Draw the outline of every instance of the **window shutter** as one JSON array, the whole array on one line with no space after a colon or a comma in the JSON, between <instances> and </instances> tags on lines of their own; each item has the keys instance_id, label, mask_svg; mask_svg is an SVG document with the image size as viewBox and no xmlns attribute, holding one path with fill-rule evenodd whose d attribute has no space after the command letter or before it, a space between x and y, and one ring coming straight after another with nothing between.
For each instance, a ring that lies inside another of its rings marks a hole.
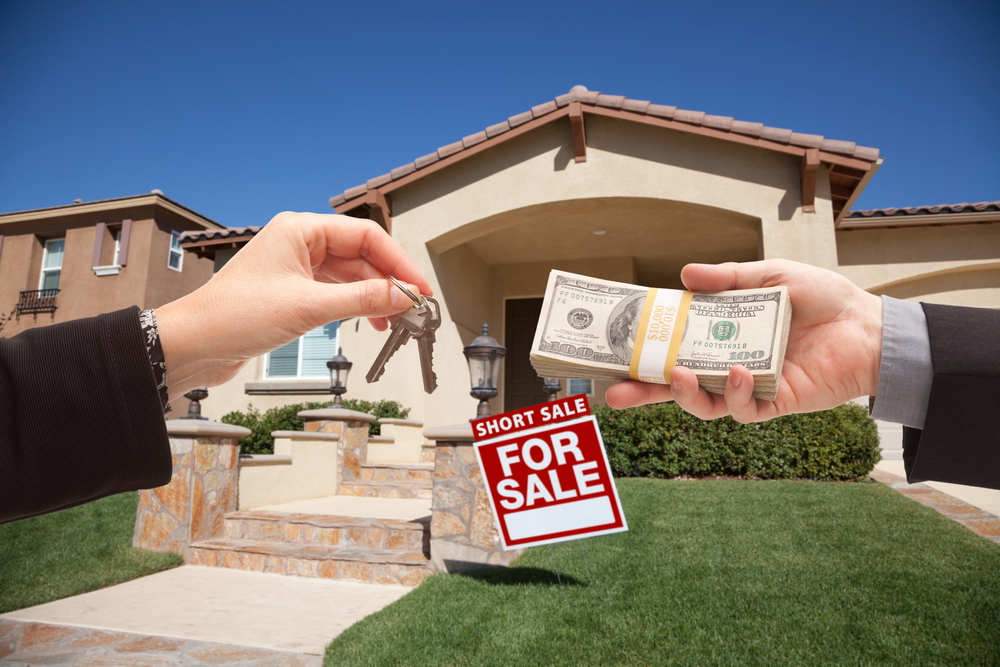
<instances>
[{"instance_id":1,"label":"window shutter","mask_svg":"<svg viewBox=\"0 0 1000 667\"><path fill-rule=\"evenodd\" d=\"M333 322L306 333L302 338L303 346L301 377L320 378L329 377L329 370L325 363L337 354L339 322Z\"/></svg>"},{"instance_id":2,"label":"window shutter","mask_svg":"<svg viewBox=\"0 0 1000 667\"><path fill-rule=\"evenodd\" d=\"M118 265L124 267L127 263L128 254L130 242L130 235L132 223L132 219L125 219L122 223L118 260Z\"/></svg>"},{"instance_id":3,"label":"window shutter","mask_svg":"<svg viewBox=\"0 0 1000 667\"><path fill-rule=\"evenodd\" d=\"M272 351L269 355L267 373L268 377L296 377L297 373L299 339L297 339L282 347Z\"/></svg>"}]
</instances>

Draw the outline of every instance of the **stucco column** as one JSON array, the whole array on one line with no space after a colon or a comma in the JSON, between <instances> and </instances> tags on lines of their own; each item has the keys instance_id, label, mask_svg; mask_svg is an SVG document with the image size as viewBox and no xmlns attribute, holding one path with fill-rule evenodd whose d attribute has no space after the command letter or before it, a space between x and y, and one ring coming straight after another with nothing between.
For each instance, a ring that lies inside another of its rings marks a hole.
<instances>
[{"instance_id":1,"label":"stucco column","mask_svg":"<svg viewBox=\"0 0 1000 667\"><path fill-rule=\"evenodd\" d=\"M429 428L424 430L424 436L436 443L435 451L431 531L431 559L439 572L455 572L491 566L509 566L523 553L524 549L509 551L503 551L489 501L488 492L475 455L471 424Z\"/></svg>"},{"instance_id":2,"label":"stucco column","mask_svg":"<svg viewBox=\"0 0 1000 667\"><path fill-rule=\"evenodd\" d=\"M337 465L341 482L361 481L361 466L367 462L368 425L377 418L368 413L344 409L321 409L302 411L297 414L305 420L305 431L327 433L333 433L339 436Z\"/></svg>"},{"instance_id":3,"label":"stucco column","mask_svg":"<svg viewBox=\"0 0 1000 667\"><path fill-rule=\"evenodd\" d=\"M133 547L154 551L178 553L187 560L192 543L223 535L223 521L226 513L236 511L238 504L239 450L238 439L252 434L250 429L211 421L191 420L167 420L167 424L173 467L172 479L166 486L140 491L133 540Z\"/></svg>"}]
</instances>

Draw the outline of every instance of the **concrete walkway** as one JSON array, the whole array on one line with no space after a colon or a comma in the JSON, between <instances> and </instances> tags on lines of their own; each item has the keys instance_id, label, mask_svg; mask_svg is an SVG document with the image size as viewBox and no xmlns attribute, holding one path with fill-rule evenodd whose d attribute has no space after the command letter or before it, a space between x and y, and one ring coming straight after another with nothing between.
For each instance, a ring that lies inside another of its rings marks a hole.
<instances>
[{"instance_id":1,"label":"concrete walkway","mask_svg":"<svg viewBox=\"0 0 1000 667\"><path fill-rule=\"evenodd\" d=\"M321 656L330 641L357 621L381 609L409 592L410 588L246 572L236 570L183 566L104 589L1 615L0 620L40 623L146 636L219 643L294 654ZM92 664L139 664L127 661ZM177 661L162 664L201 664ZM77 664L72 661L46 664ZM3 660L16 660L13 654Z\"/></svg>"},{"instance_id":2,"label":"concrete walkway","mask_svg":"<svg viewBox=\"0 0 1000 667\"><path fill-rule=\"evenodd\" d=\"M26 667L30 665L50 665L78 667L103 667L129 665L148 667L181 667L209 665L226 665L230 667L322 667L322 657L289 653L209 642L104 631L87 628L24 622L0 619L0 667Z\"/></svg>"}]
</instances>

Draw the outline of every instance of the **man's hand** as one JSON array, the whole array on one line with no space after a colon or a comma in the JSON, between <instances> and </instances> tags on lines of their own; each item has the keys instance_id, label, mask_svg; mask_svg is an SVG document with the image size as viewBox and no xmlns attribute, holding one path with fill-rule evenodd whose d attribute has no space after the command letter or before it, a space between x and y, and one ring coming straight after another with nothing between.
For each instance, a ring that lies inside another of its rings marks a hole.
<instances>
[{"instance_id":1,"label":"man's hand","mask_svg":"<svg viewBox=\"0 0 1000 667\"><path fill-rule=\"evenodd\" d=\"M873 395L877 390L881 350L882 315L880 298L864 291L839 274L812 266L784 260L767 260L753 263L711 265L689 264L680 273L685 286L691 291L710 291L766 287L784 285L788 288L793 313L781 379L775 402L752 398L753 377L744 366L735 366L730 371L724 395L711 394L699 386L694 371L676 366L670 373L671 385L648 384L629 380L614 384L606 393L607 404L619 409L644 404L674 400L685 410L705 420L730 415L741 423L763 421L788 414L829 409L861 395Z\"/></svg>"},{"instance_id":2,"label":"man's hand","mask_svg":"<svg viewBox=\"0 0 1000 667\"><path fill-rule=\"evenodd\" d=\"M367 316L378 331L387 329L386 317L403 312L414 303L385 278L390 274L417 294L432 295L431 287L414 263L377 223L344 216L303 213L279 213L207 283L187 296L155 310L167 371L168 388L171 399L198 387L215 386L231 379L248 360L277 348L326 323L356 316Z\"/></svg>"}]
</instances>

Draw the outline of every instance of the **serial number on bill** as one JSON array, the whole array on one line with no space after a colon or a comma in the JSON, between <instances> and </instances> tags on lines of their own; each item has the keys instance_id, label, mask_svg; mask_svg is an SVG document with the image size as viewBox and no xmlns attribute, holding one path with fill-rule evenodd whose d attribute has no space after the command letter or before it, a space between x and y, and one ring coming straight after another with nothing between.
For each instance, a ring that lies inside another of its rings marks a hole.
<instances>
[{"instance_id":1,"label":"serial number on bill","mask_svg":"<svg viewBox=\"0 0 1000 667\"><path fill-rule=\"evenodd\" d=\"M557 298L557 303L568 303L568 300L573 300L592 303L603 304L610 304L617 303L617 300L606 298L596 297L586 294L582 294L574 292L569 292L561 291Z\"/></svg>"}]
</instances>

